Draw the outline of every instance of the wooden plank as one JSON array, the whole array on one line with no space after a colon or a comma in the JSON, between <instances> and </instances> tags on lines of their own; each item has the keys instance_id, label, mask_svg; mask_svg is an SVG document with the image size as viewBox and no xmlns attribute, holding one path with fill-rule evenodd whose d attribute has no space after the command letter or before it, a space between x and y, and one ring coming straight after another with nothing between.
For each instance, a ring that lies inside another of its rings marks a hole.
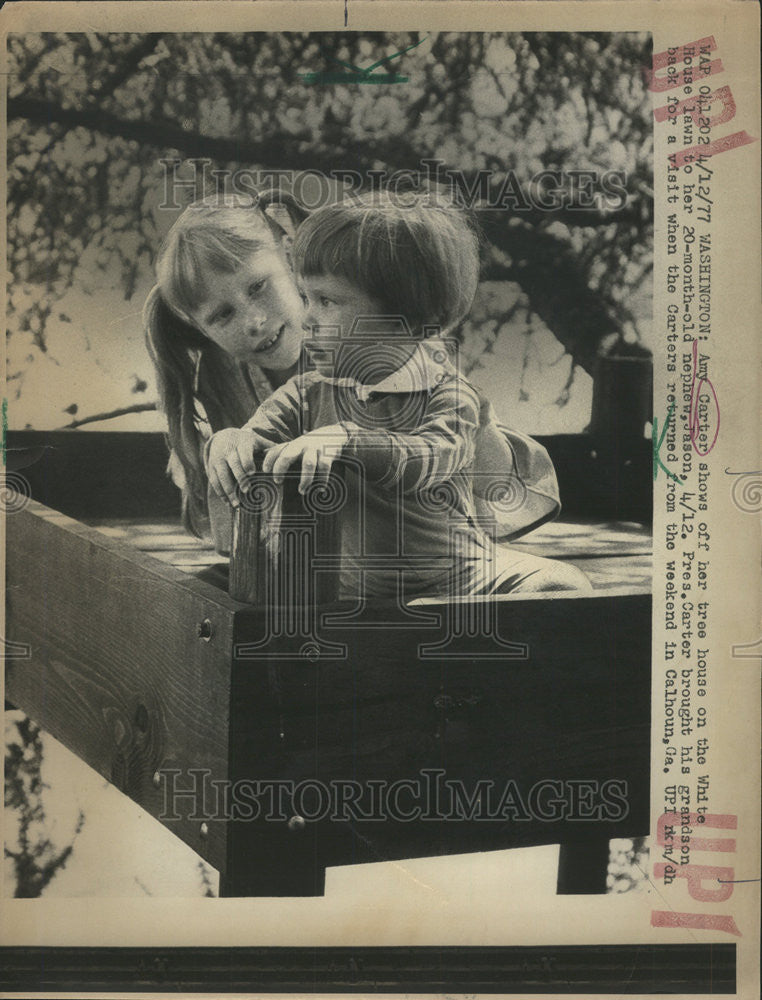
<instances>
[{"instance_id":1,"label":"wooden plank","mask_svg":"<svg viewBox=\"0 0 762 1000\"><path fill-rule=\"evenodd\" d=\"M651 572L651 536L647 529L633 523L556 521L543 526L510 546L518 550L571 562L587 574L595 589L609 592L623 588L630 592L650 593L652 589ZM228 582L219 574L227 572L227 562L209 543L191 536L180 529L176 518L160 520L132 519L88 519L88 523L109 536L131 545L161 561L195 574L214 571L224 590L228 592ZM250 561L246 572L256 580ZM321 542L321 551L325 551L325 544Z\"/></svg>"},{"instance_id":2,"label":"wooden plank","mask_svg":"<svg viewBox=\"0 0 762 1000\"><path fill-rule=\"evenodd\" d=\"M142 554L35 502L8 519L7 568L7 627L9 639L31 646L31 659L7 660L6 689L8 699L157 819L163 814L167 783L174 781L178 789L191 787L191 769L207 770L209 779L227 778L230 665L234 614L240 606L216 588ZM205 837L191 808L182 819L165 821L168 828L219 869L225 862L224 820L209 820ZM206 642L196 631L202 624L212 634ZM164 773L172 769L182 772L175 778Z\"/></svg>"},{"instance_id":3,"label":"wooden plank","mask_svg":"<svg viewBox=\"0 0 762 1000\"><path fill-rule=\"evenodd\" d=\"M576 597L570 595L553 599L510 599L492 604L499 641L526 645L526 658L513 658L485 628L470 635L450 605L422 604L414 611L436 615L434 624L411 619L411 609L373 607L371 615L329 625L316 619L306 634L275 634L266 612L248 611L237 615L231 726L231 777L242 783L284 782L281 817L231 822L227 894L320 893L324 866L578 840L640 835L647 832L650 743L650 596ZM410 781L426 795L432 790L426 772L443 771L442 781L459 783L467 797L476 795L481 781L489 798L481 813L467 820L455 805L446 819L434 816L409 822L390 816L380 819L323 817L317 798L312 805L316 820L288 822L301 814L290 789L307 780L336 790L336 781L360 783L364 797L357 809L367 816L373 782ZM537 815L528 800L542 781L561 782L561 814ZM573 816L573 795L594 796L593 814L575 820ZM309 653L310 642L317 648L344 642L345 654L334 658ZM495 804L510 785L515 802L501 814ZM610 809L603 800L618 790L623 801ZM257 704L258 725L251 727L249 708ZM269 806L268 792L259 799L262 812ZM591 794L576 782L595 783ZM256 860L268 857L267 870Z\"/></svg>"}]
</instances>

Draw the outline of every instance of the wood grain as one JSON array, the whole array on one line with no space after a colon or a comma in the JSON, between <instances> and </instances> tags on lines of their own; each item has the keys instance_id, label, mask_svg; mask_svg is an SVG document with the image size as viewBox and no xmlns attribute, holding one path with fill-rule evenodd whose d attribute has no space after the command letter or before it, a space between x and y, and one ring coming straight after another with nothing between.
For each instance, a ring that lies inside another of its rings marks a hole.
<instances>
[{"instance_id":1,"label":"wood grain","mask_svg":"<svg viewBox=\"0 0 762 1000\"><path fill-rule=\"evenodd\" d=\"M219 590L135 551L35 502L9 518L7 554L7 628L10 639L31 645L31 659L7 661L7 697L51 734L156 818L163 812L166 769L178 769L177 788L191 788L190 768L208 769L210 779L227 777L230 664L234 614L238 606ZM222 821L209 821L207 837L202 837L200 820L187 818L165 825L216 867L224 867L225 837ZM211 640L200 639L196 631L201 622L210 622ZM187 801L183 813L194 814Z\"/></svg>"},{"instance_id":2,"label":"wood grain","mask_svg":"<svg viewBox=\"0 0 762 1000\"><path fill-rule=\"evenodd\" d=\"M248 781L368 782L419 781L423 770L437 769L472 793L480 781L492 782L499 794L512 781L524 802L536 782L560 781L567 796L572 781L625 782L626 814L607 820L515 816L496 820L458 818L412 822L320 819L292 830L284 819L231 824L227 892L263 893L320 892L324 866L644 834L648 832L650 737L650 598L643 594L612 597L562 597L552 600L505 600L495 604L498 636L527 646L527 659L479 659L479 654L494 653L495 643L483 635L453 636L451 607L432 604L419 608L439 619L429 626L411 619L406 609L372 607L368 615L316 630L317 645L346 644L343 658L316 657L303 636L266 634L272 625L265 612L243 611L236 619L237 652L268 649L270 656L248 660L241 654L234 663L231 726L231 774ZM256 702L258 727L250 726L247 707ZM430 659L422 655L422 645L435 648ZM266 871L251 860L268 857ZM284 812L299 812L285 797Z\"/></svg>"}]
</instances>

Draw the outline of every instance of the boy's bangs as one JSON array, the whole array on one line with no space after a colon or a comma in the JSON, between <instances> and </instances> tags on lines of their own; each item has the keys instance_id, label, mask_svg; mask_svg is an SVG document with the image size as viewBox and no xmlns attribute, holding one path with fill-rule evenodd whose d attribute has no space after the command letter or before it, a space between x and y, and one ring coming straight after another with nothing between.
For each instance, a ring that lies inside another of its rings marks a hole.
<instances>
[{"instance_id":1,"label":"boy's bangs","mask_svg":"<svg viewBox=\"0 0 762 1000\"><path fill-rule=\"evenodd\" d=\"M411 328L416 330L425 325L451 330L468 312L477 287L479 267L478 241L465 216L451 208L419 202L404 204L383 193L377 197L320 208L304 221L297 232L293 254L295 271L309 277L325 274L341 276L375 299L385 311L405 316Z\"/></svg>"},{"instance_id":2,"label":"boy's bangs","mask_svg":"<svg viewBox=\"0 0 762 1000\"><path fill-rule=\"evenodd\" d=\"M325 274L336 274L353 281L357 280L359 252L359 237L357 231L346 219L321 213L319 220L310 216L298 229L293 249L293 262L297 272L310 277Z\"/></svg>"}]
</instances>

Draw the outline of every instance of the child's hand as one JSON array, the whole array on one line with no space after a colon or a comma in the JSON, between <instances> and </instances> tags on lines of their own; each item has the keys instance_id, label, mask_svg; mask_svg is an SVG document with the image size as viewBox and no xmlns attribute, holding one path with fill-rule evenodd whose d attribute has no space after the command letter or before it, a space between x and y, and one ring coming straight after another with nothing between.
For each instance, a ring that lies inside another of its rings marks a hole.
<instances>
[{"instance_id":1,"label":"child's hand","mask_svg":"<svg viewBox=\"0 0 762 1000\"><path fill-rule=\"evenodd\" d=\"M289 467L301 458L301 474L298 488L300 493L304 493L312 482L327 482L333 461L339 457L348 439L347 431L339 425L331 425L314 430L291 441L270 448L265 455L263 462L263 471L271 473L276 483L281 484Z\"/></svg>"},{"instance_id":2,"label":"child's hand","mask_svg":"<svg viewBox=\"0 0 762 1000\"><path fill-rule=\"evenodd\" d=\"M263 442L255 432L246 429L228 428L214 434L210 440L206 458L207 469L210 485L217 495L227 499L235 507L240 506L240 487L244 487L252 474L256 471L255 454L270 446L268 442Z\"/></svg>"}]
</instances>

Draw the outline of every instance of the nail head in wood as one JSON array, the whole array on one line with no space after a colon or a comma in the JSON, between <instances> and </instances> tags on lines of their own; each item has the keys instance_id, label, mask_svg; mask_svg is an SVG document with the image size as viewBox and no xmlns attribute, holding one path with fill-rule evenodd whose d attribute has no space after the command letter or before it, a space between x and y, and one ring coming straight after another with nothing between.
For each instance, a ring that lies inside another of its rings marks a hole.
<instances>
[{"instance_id":1,"label":"nail head in wood","mask_svg":"<svg viewBox=\"0 0 762 1000\"><path fill-rule=\"evenodd\" d=\"M197 637L203 641L209 642L213 636L214 630L212 622L208 619L205 619L197 624Z\"/></svg>"}]
</instances>

